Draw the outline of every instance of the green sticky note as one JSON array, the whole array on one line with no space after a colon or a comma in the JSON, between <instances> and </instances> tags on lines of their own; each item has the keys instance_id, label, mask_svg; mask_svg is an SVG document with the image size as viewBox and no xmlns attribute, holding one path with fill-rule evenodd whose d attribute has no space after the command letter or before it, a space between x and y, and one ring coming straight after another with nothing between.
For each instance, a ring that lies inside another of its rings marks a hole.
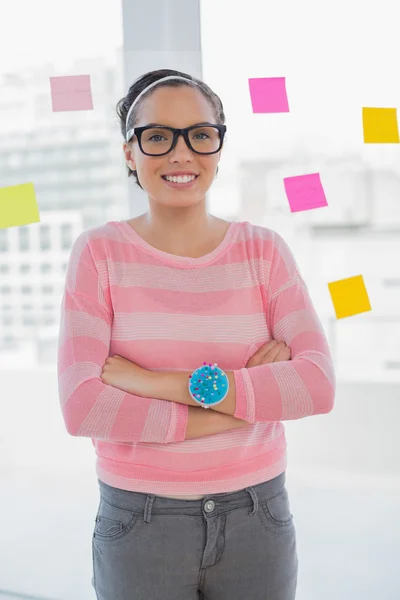
<instances>
[{"instance_id":1,"label":"green sticky note","mask_svg":"<svg viewBox=\"0 0 400 600\"><path fill-rule=\"evenodd\" d=\"M40 222L40 217L33 183L26 183L18 185L0 188L0 228L5 228L25 225L33 223Z\"/></svg>"}]
</instances>

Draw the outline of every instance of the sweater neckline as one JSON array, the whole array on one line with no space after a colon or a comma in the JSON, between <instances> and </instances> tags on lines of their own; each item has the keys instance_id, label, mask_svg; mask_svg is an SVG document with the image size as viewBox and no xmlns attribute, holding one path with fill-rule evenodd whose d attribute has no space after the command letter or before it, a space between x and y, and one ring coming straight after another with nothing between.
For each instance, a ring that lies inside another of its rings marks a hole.
<instances>
[{"instance_id":1,"label":"sweater neckline","mask_svg":"<svg viewBox=\"0 0 400 600\"><path fill-rule=\"evenodd\" d=\"M214 250L202 256L195 258L171 254L158 249L146 242L126 220L120 221L111 221L118 226L127 235L125 236L141 248L150 254L170 263L178 264L184 266L203 266L213 261L221 255L224 251L228 249L235 240L240 228L241 222L237 221L232 221L229 226L222 241Z\"/></svg>"}]
</instances>

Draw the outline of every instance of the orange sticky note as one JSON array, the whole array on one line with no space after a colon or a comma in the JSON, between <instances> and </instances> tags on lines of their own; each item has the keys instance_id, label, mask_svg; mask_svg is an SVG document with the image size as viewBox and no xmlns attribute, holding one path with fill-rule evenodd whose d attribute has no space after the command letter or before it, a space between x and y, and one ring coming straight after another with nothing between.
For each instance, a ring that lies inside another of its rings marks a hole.
<instances>
[{"instance_id":1,"label":"orange sticky note","mask_svg":"<svg viewBox=\"0 0 400 600\"><path fill-rule=\"evenodd\" d=\"M328 283L328 285L336 314L337 319L355 315L364 312L370 311L371 307L367 291L363 279L362 275L352 277Z\"/></svg>"},{"instance_id":2,"label":"orange sticky note","mask_svg":"<svg viewBox=\"0 0 400 600\"><path fill-rule=\"evenodd\" d=\"M26 183L14 186L0 188L0 228L5 228L25 225L33 223L40 222L40 217L33 183Z\"/></svg>"},{"instance_id":3,"label":"orange sticky note","mask_svg":"<svg viewBox=\"0 0 400 600\"><path fill-rule=\"evenodd\" d=\"M400 143L396 108L377 108L363 107L362 113L364 136L364 143Z\"/></svg>"}]
</instances>

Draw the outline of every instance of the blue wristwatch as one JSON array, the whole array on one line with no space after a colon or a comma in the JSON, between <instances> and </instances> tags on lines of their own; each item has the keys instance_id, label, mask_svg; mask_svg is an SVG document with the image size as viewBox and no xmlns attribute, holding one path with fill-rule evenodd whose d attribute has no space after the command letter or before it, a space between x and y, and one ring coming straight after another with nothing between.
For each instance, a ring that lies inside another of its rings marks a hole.
<instances>
[{"instance_id":1,"label":"blue wristwatch","mask_svg":"<svg viewBox=\"0 0 400 600\"><path fill-rule=\"evenodd\" d=\"M229 381L224 371L217 366L217 363L211 364L204 362L202 366L193 371L189 378L189 392L191 396L198 404L204 408L209 408L215 406L223 401L227 396L229 389Z\"/></svg>"}]
</instances>

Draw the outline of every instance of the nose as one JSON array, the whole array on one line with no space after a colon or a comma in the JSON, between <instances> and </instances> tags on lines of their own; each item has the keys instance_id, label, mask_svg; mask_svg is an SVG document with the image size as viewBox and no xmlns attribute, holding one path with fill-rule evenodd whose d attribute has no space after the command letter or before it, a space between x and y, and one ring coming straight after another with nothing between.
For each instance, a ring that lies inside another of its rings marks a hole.
<instances>
[{"instance_id":1,"label":"nose","mask_svg":"<svg viewBox=\"0 0 400 600\"><path fill-rule=\"evenodd\" d=\"M193 153L191 149L187 145L183 135L179 135L175 148L171 151L170 155L172 159L179 160L188 160L193 158Z\"/></svg>"}]
</instances>

